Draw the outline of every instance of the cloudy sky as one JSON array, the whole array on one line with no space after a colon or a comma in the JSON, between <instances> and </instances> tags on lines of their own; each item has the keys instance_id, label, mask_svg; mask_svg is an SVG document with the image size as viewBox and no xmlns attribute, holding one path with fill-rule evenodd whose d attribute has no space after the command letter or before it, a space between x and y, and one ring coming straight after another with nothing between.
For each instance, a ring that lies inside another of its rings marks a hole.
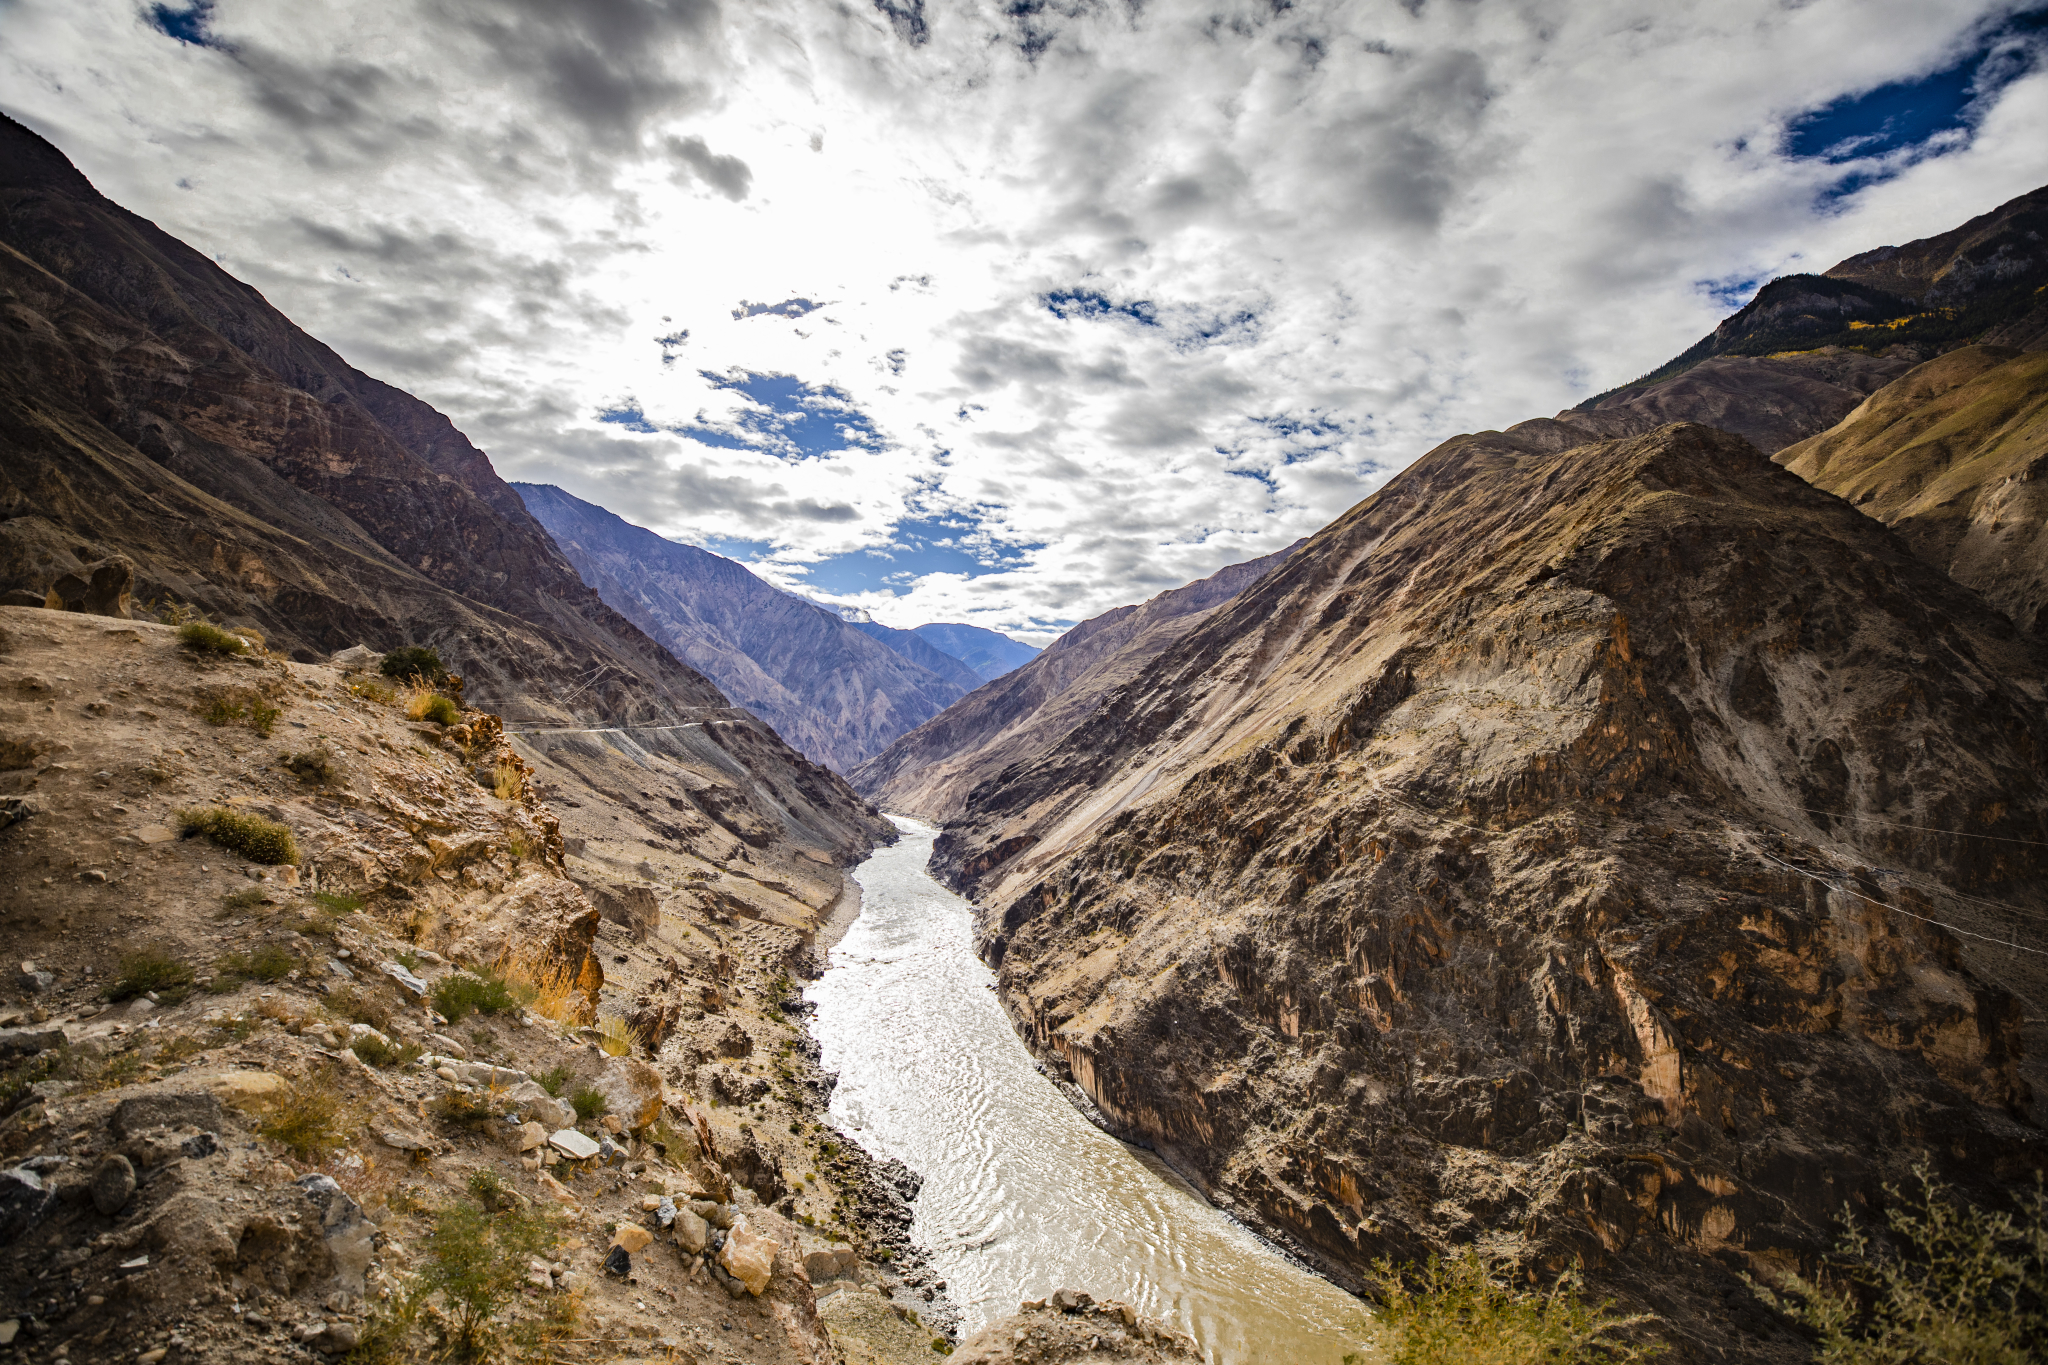
<instances>
[{"instance_id":1,"label":"cloudy sky","mask_svg":"<svg viewBox=\"0 0 2048 1365\"><path fill-rule=\"evenodd\" d=\"M659 532L743 558L774 580L898 625L972 620L1042 644L1064 625L1280 547L1328 522L1445 436L1548 414L1648 370L1695 340L1766 278L1943 230L2048 180L2042 0L1349 0L336 0L318 5L271 0L0 0L0 107L56 141L105 193L206 251L359 366L447 411L511 479L554 483Z\"/></svg>"}]
</instances>

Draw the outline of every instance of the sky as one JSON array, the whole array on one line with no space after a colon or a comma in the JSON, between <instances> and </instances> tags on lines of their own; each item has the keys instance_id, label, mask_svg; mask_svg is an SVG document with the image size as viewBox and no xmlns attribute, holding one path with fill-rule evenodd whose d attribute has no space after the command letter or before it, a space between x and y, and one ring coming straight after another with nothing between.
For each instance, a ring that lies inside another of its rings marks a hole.
<instances>
[{"instance_id":1,"label":"sky","mask_svg":"<svg viewBox=\"0 0 2048 1365\"><path fill-rule=\"evenodd\" d=\"M1043 645L1069 624L1280 548L1328 523L1447 436L1549 414L1652 369L1693 342L1767 279L1946 230L2048 180L2048 33L2041 0L1350 0L334 0L317 6L271 0L0 0L0 109L54 140L104 193L206 252L354 364L440 407L511 479L555 484L662 534L742 559L770 581L896 626L967 621Z\"/></svg>"}]
</instances>

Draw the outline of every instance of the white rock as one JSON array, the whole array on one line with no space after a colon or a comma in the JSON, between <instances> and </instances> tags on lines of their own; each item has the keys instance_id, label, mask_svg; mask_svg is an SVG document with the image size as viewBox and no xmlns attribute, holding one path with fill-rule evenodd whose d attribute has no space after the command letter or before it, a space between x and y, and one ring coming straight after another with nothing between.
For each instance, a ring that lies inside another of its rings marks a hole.
<instances>
[{"instance_id":1,"label":"white rock","mask_svg":"<svg viewBox=\"0 0 2048 1365\"><path fill-rule=\"evenodd\" d=\"M549 1140L551 1146L563 1155L576 1160L587 1160L596 1156L600 1149L598 1143L575 1129L566 1128L554 1133Z\"/></svg>"}]
</instances>

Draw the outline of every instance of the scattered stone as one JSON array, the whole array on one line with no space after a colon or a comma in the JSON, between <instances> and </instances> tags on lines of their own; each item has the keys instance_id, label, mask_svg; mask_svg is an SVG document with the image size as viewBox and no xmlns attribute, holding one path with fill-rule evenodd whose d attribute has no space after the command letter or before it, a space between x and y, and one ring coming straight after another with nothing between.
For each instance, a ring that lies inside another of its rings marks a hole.
<instances>
[{"instance_id":1,"label":"scattered stone","mask_svg":"<svg viewBox=\"0 0 2048 1365\"><path fill-rule=\"evenodd\" d=\"M690 1209L679 1208L675 1210L671 1226L676 1245L685 1253L693 1256L701 1253L709 1242L712 1230L708 1222Z\"/></svg>"},{"instance_id":2,"label":"scattered stone","mask_svg":"<svg viewBox=\"0 0 2048 1365\"><path fill-rule=\"evenodd\" d=\"M544 1125L538 1122L528 1121L520 1126L518 1133L518 1150L521 1154L537 1150L546 1145L548 1141L548 1131Z\"/></svg>"},{"instance_id":3,"label":"scattered stone","mask_svg":"<svg viewBox=\"0 0 2048 1365\"><path fill-rule=\"evenodd\" d=\"M202 1132L185 1139L180 1145L181 1154L190 1159L202 1159L214 1155L219 1149L218 1139L213 1132Z\"/></svg>"},{"instance_id":4,"label":"scattered stone","mask_svg":"<svg viewBox=\"0 0 2048 1365\"><path fill-rule=\"evenodd\" d=\"M815 1285L836 1278L840 1272L840 1264L838 1258L830 1250L819 1250L806 1253L803 1262L806 1278Z\"/></svg>"},{"instance_id":5,"label":"scattered stone","mask_svg":"<svg viewBox=\"0 0 2048 1365\"><path fill-rule=\"evenodd\" d=\"M631 1256L622 1246L614 1245L610 1250L603 1263L604 1272L623 1278L631 1274Z\"/></svg>"},{"instance_id":6,"label":"scattered stone","mask_svg":"<svg viewBox=\"0 0 2048 1365\"><path fill-rule=\"evenodd\" d=\"M757 1297L765 1290L770 1280L777 1243L772 1239L754 1232L743 1219L732 1226L719 1253L719 1262L726 1272L745 1286L747 1292Z\"/></svg>"},{"instance_id":7,"label":"scattered stone","mask_svg":"<svg viewBox=\"0 0 2048 1365\"><path fill-rule=\"evenodd\" d=\"M461 1060L467 1060L468 1052L460 1042L443 1034L437 1033L429 1033L426 1040L434 1046L439 1053Z\"/></svg>"},{"instance_id":8,"label":"scattered stone","mask_svg":"<svg viewBox=\"0 0 2048 1365\"><path fill-rule=\"evenodd\" d=\"M0 1171L0 1245L11 1243L42 1221L57 1203L57 1192L36 1173L23 1167Z\"/></svg>"},{"instance_id":9,"label":"scattered stone","mask_svg":"<svg viewBox=\"0 0 2048 1365\"><path fill-rule=\"evenodd\" d=\"M1051 1305L1063 1313L1081 1312L1093 1304L1092 1296L1084 1292L1062 1288L1055 1291L1051 1297Z\"/></svg>"},{"instance_id":10,"label":"scattered stone","mask_svg":"<svg viewBox=\"0 0 2048 1365\"><path fill-rule=\"evenodd\" d=\"M365 1292L367 1272L374 1254L375 1227L365 1215L360 1205L329 1176L313 1174L301 1177L295 1182L320 1212L323 1237L334 1266L336 1284L344 1292L358 1294Z\"/></svg>"},{"instance_id":11,"label":"scattered stone","mask_svg":"<svg viewBox=\"0 0 2048 1365\"><path fill-rule=\"evenodd\" d=\"M144 826L137 831L135 836L142 844L153 845L171 842L179 837L176 831L168 827L160 825Z\"/></svg>"},{"instance_id":12,"label":"scattered stone","mask_svg":"<svg viewBox=\"0 0 2048 1365\"><path fill-rule=\"evenodd\" d=\"M137 1365L156 1365L168 1355L169 1347L160 1347L144 1352L137 1356Z\"/></svg>"},{"instance_id":13,"label":"scattered stone","mask_svg":"<svg viewBox=\"0 0 2048 1365\"><path fill-rule=\"evenodd\" d=\"M599 1145L593 1140L577 1130L566 1128L555 1133L549 1138L550 1145L564 1156L574 1160L587 1160L598 1155Z\"/></svg>"},{"instance_id":14,"label":"scattered stone","mask_svg":"<svg viewBox=\"0 0 2048 1365\"><path fill-rule=\"evenodd\" d=\"M665 1098L664 1082L660 1073L646 1062L630 1057L615 1057L610 1060L592 1087L608 1101L610 1114L617 1116L625 1129L637 1131L655 1122L660 1116Z\"/></svg>"},{"instance_id":15,"label":"scattered stone","mask_svg":"<svg viewBox=\"0 0 2048 1365\"><path fill-rule=\"evenodd\" d=\"M62 1029L9 1028L0 1030L0 1059L34 1055L64 1045L67 1040Z\"/></svg>"},{"instance_id":16,"label":"scattered stone","mask_svg":"<svg viewBox=\"0 0 2048 1365\"><path fill-rule=\"evenodd\" d=\"M397 962L385 962L379 969L389 975L402 986L417 996L424 998L429 992L429 984Z\"/></svg>"},{"instance_id":17,"label":"scattered stone","mask_svg":"<svg viewBox=\"0 0 2048 1365\"><path fill-rule=\"evenodd\" d=\"M86 869L78 874L78 881L89 884L105 884L109 879L107 873L101 869Z\"/></svg>"},{"instance_id":18,"label":"scattered stone","mask_svg":"<svg viewBox=\"0 0 2048 1365\"><path fill-rule=\"evenodd\" d=\"M364 645L359 644L332 654L329 659L330 665L347 670L356 670L374 666L381 662L381 655Z\"/></svg>"},{"instance_id":19,"label":"scattered stone","mask_svg":"<svg viewBox=\"0 0 2048 1365\"><path fill-rule=\"evenodd\" d=\"M17 1318L0 1321L0 1346L7 1346L13 1343L20 1330L21 1321Z\"/></svg>"},{"instance_id":20,"label":"scattered stone","mask_svg":"<svg viewBox=\"0 0 2048 1365\"><path fill-rule=\"evenodd\" d=\"M125 1155L109 1154L100 1161L91 1178L90 1195L95 1208L104 1216L112 1216L127 1204L137 1188L137 1179L133 1165Z\"/></svg>"},{"instance_id":21,"label":"scattered stone","mask_svg":"<svg viewBox=\"0 0 2048 1365\"><path fill-rule=\"evenodd\" d=\"M360 1342L360 1330L355 1324L345 1321L327 1322L320 1330L307 1338L305 1343L322 1354L339 1354L354 1350Z\"/></svg>"},{"instance_id":22,"label":"scattered stone","mask_svg":"<svg viewBox=\"0 0 2048 1365\"><path fill-rule=\"evenodd\" d=\"M397 1150L409 1152L431 1152L436 1150L436 1144L431 1140L396 1128L380 1129L376 1135L384 1144Z\"/></svg>"},{"instance_id":23,"label":"scattered stone","mask_svg":"<svg viewBox=\"0 0 2048 1365\"><path fill-rule=\"evenodd\" d=\"M213 1090L232 1099L243 1098L258 1098L273 1095L285 1089L286 1081L280 1076L266 1072L243 1071L226 1073L215 1078L210 1084Z\"/></svg>"},{"instance_id":24,"label":"scattered stone","mask_svg":"<svg viewBox=\"0 0 2048 1365\"><path fill-rule=\"evenodd\" d=\"M33 994L43 993L51 989L55 983L54 973L41 969L32 961L24 961L20 963L15 983L17 989Z\"/></svg>"},{"instance_id":25,"label":"scattered stone","mask_svg":"<svg viewBox=\"0 0 2048 1365\"><path fill-rule=\"evenodd\" d=\"M614 1234L614 1244L628 1252L637 1254L652 1242L652 1233L641 1224L628 1222L619 1225Z\"/></svg>"}]
</instances>

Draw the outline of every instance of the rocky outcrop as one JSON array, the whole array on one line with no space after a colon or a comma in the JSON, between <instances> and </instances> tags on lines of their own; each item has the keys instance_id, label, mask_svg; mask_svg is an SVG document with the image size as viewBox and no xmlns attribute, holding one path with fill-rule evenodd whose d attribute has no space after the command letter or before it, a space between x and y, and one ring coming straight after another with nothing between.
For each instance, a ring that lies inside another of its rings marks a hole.
<instances>
[{"instance_id":1,"label":"rocky outcrop","mask_svg":"<svg viewBox=\"0 0 2048 1365\"><path fill-rule=\"evenodd\" d=\"M1778 453L1778 463L1848 501L1898 533L1916 554L1961 583L1979 591L2025 632L2048 636L2048 352L1973 345L1926 362L1874 394L1833 428Z\"/></svg>"},{"instance_id":2,"label":"rocky outcrop","mask_svg":"<svg viewBox=\"0 0 2048 1365\"><path fill-rule=\"evenodd\" d=\"M670 541L551 486L519 484L520 496L599 595L678 657L713 680L733 702L760 717L814 762L847 772L898 736L940 712L979 683L973 673L926 645L934 672L823 608L767 584L735 561Z\"/></svg>"},{"instance_id":3,"label":"rocky outcrop","mask_svg":"<svg viewBox=\"0 0 2048 1365\"><path fill-rule=\"evenodd\" d=\"M1280 563L1300 545L1229 567L1207 578L1158 595L1141 605L1118 608L1074 627L1026 665L977 690L927 724L906 735L852 774L857 788L885 808L937 821L958 817L972 788L1013 764L1037 756L1080 723L1112 692L1223 604Z\"/></svg>"},{"instance_id":4,"label":"rocky outcrop","mask_svg":"<svg viewBox=\"0 0 2048 1365\"><path fill-rule=\"evenodd\" d=\"M2048 988L2024 937L2048 908L2047 651L1841 501L1778 469L1740 438L1684 424L1560 452L1498 432L1447 441L1180 639L1046 751L984 780L939 842L934 870L981 902L981 943L1021 1032L1127 1136L1153 1145L1221 1203L1353 1285L1375 1256L1407 1257L1469 1241L1540 1271L1582 1260L1600 1288L1660 1314L1689 1357L1804 1358L1735 1277L1812 1266L1844 1201L1866 1205L1922 1158L1978 1198L2046 1165L2020 999Z\"/></svg>"}]
</instances>

